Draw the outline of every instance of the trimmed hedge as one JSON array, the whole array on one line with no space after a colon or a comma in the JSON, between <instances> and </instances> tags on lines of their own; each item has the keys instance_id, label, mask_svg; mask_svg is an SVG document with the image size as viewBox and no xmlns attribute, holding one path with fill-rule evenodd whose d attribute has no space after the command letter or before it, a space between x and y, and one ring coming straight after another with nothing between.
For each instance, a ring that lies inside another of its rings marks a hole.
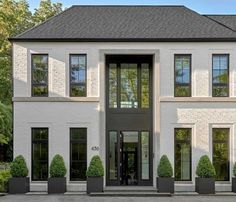
<instances>
[{"instance_id":1,"label":"trimmed hedge","mask_svg":"<svg viewBox=\"0 0 236 202\"><path fill-rule=\"evenodd\" d=\"M157 175L160 177L164 177L168 178L173 176L173 169L169 160L167 156L165 155L163 155L160 160L157 170Z\"/></svg>"},{"instance_id":2,"label":"trimmed hedge","mask_svg":"<svg viewBox=\"0 0 236 202\"><path fill-rule=\"evenodd\" d=\"M236 161L234 164L233 170L233 174L236 178Z\"/></svg>"},{"instance_id":3,"label":"trimmed hedge","mask_svg":"<svg viewBox=\"0 0 236 202\"><path fill-rule=\"evenodd\" d=\"M197 177L204 178L211 178L215 177L216 174L215 169L210 160L208 156L206 155L205 155L201 157L199 161L197 166L196 173L199 176Z\"/></svg>"},{"instance_id":4,"label":"trimmed hedge","mask_svg":"<svg viewBox=\"0 0 236 202\"><path fill-rule=\"evenodd\" d=\"M28 173L28 169L24 158L22 155L20 155L16 157L11 164L10 169L11 169L11 173L12 177L27 177Z\"/></svg>"},{"instance_id":5,"label":"trimmed hedge","mask_svg":"<svg viewBox=\"0 0 236 202\"><path fill-rule=\"evenodd\" d=\"M65 177L67 170L62 156L58 154L56 155L55 155L50 165L50 177L54 178L58 178Z\"/></svg>"},{"instance_id":6,"label":"trimmed hedge","mask_svg":"<svg viewBox=\"0 0 236 202\"><path fill-rule=\"evenodd\" d=\"M90 164L86 173L87 177L100 177L104 176L104 170L102 162L99 156L98 155L94 155L96 156L93 156L90 162Z\"/></svg>"},{"instance_id":7,"label":"trimmed hedge","mask_svg":"<svg viewBox=\"0 0 236 202\"><path fill-rule=\"evenodd\" d=\"M8 192L8 186L9 178L11 177L10 170L0 170L0 192Z\"/></svg>"}]
</instances>

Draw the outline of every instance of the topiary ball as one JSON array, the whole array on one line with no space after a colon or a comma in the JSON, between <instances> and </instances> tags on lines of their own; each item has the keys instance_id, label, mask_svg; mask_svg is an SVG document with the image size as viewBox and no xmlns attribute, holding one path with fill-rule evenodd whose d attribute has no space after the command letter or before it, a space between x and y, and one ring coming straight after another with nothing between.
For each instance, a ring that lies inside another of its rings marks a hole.
<instances>
[{"instance_id":1,"label":"topiary ball","mask_svg":"<svg viewBox=\"0 0 236 202\"><path fill-rule=\"evenodd\" d=\"M157 170L157 175L160 177L164 177L168 178L173 176L173 169L169 160L167 156L165 155L163 155L160 160Z\"/></svg>"},{"instance_id":2,"label":"topiary ball","mask_svg":"<svg viewBox=\"0 0 236 202\"><path fill-rule=\"evenodd\" d=\"M87 177L100 177L104 176L104 170L102 162L99 156L98 155L94 155L96 156L93 156L90 162L90 164L86 173Z\"/></svg>"},{"instance_id":3,"label":"topiary ball","mask_svg":"<svg viewBox=\"0 0 236 202\"><path fill-rule=\"evenodd\" d=\"M204 178L211 178L215 177L216 174L215 169L210 160L208 156L206 155L205 155L201 157L199 161L197 166L196 173L199 176L197 177Z\"/></svg>"},{"instance_id":4,"label":"topiary ball","mask_svg":"<svg viewBox=\"0 0 236 202\"><path fill-rule=\"evenodd\" d=\"M50 165L50 177L55 178L65 177L67 170L64 162L63 157L58 154L56 155L55 155Z\"/></svg>"},{"instance_id":5,"label":"topiary ball","mask_svg":"<svg viewBox=\"0 0 236 202\"><path fill-rule=\"evenodd\" d=\"M26 177L28 174L28 170L24 157L21 155L20 155L16 157L15 158L11 164L10 166L11 172L10 170L12 177Z\"/></svg>"}]
</instances>

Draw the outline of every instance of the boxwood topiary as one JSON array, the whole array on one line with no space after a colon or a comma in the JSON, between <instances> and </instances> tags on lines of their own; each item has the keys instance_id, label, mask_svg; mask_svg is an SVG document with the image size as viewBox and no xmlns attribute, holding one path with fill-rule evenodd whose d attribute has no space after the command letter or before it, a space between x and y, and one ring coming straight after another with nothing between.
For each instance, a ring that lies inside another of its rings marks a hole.
<instances>
[{"instance_id":1,"label":"boxwood topiary","mask_svg":"<svg viewBox=\"0 0 236 202\"><path fill-rule=\"evenodd\" d=\"M50 177L55 178L61 178L65 176L67 171L63 158L61 155L58 154L54 156L50 165Z\"/></svg>"},{"instance_id":2,"label":"boxwood topiary","mask_svg":"<svg viewBox=\"0 0 236 202\"><path fill-rule=\"evenodd\" d=\"M173 176L173 169L169 160L167 156L165 155L163 155L160 160L157 170L157 175L160 177L164 177L168 178Z\"/></svg>"},{"instance_id":3,"label":"boxwood topiary","mask_svg":"<svg viewBox=\"0 0 236 202\"><path fill-rule=\"evenodd\" d=\"M211 178L215 177L216 174L215 169L210 160L208 156L206 155L205 155L201 157L199 161L197 166L196 173L199 176L197 177L204 178Z\"/></svg>"},{"instance_id":4,"label":"boxwood topiary","mask_svg":"<svg viewBox=\"0 0 236 202\"><path fill-rule=\"evenodd\" d=\"M93 156L90 162L90 164L88 168L86 173L87 177L100 177L104 176L104 170L102 162L99 156L98 155L94 155L96 156Z\"/></svg>"},{"instance_id":5,"label":"boxwood topiary","mask_svg":"<svg viewBox=\"0 0 236 202\"><path fill-rule=\"evenodd\" d=\"M11 164L10 167L12 177L27 177L28 173L28 169L24 158L22 155L20 155L16 157Z\"/></svg>"},{"instance_id":6,"label":"boxwood topiary","mask_svg":"<svg viewBox=\"0 0 236 202\"><path fill-rule=\"evenodd\" d=\"M234 164L233 170L233 174L236 178L236 161Z\"/></svg>"}]
</instances>

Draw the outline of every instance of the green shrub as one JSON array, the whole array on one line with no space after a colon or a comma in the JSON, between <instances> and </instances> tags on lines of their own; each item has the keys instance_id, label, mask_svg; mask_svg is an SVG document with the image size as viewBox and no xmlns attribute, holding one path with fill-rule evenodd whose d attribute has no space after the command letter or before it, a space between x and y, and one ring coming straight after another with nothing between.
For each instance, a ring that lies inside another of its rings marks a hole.
<instances>
[{"instance_id":1,"label":"green shrub","mask_svg":"<svg viewBox=\"0 0 236 202\"><path fill-rule=\"evenodd\" d=\"M234 164L233 170L233 174L236 178L236 161Z\"/></svg>"},{"instance_id":2,"label":"green shrub","mask_svg":"<svg viewBox=\"0 0 236 202\"><path fill-rule=\"evenodd\" d=\"M0 170L10 170L10 164L12 163L8 162L0 162Z\"/></svg>"},{"instance_id":3,"label":"green shrub","mask_svg":"<svg viewBox=\"0 0 236 202\"><path fill-rule=\"evenodd\" d=\"M16 157L11 164L10 169L11 169L11 173L12 177L26 177L28 174L28 170L24 157L21 155L20 155Z\"/></svg>"},{"instance_id":4,"label":"green shrub","mask_svg":"<svg viewBox=\"0 0 236 202\"><path fill-rule=\"evenodd\" d=\"M104 176L104 170L102 162L99 156L97 155L96 155L92 157L90 164L86 173L87 177L99 177Z\"/></svg>"},{"instance_id":5,"label":"green shrub","mask_svg":"<svg viewBox=\"0 0 236 202\"><path fill-rule=\"evenodd\" d=\"M160 177L172 177L173 175L173 169L169 160L167 156L165 155L163 155L160 160L157 170L157 175Z\"/></svg>"},{"instance_id":6,"label":"green shrub","mask_svg":"<svg viewBox=\"0 0 236 202\"><path fill-rule=\"evenodd\" d=\"M201 178L210 178L215 177L216 174L215 169L210 160L208 156L206 155L205 155L201 157L198 163L196 171L197 176Z\"/></svg>"},{"instance_id":7,"label":"green shrub","mask_svg":"<svg viewBox=\"0 0 236 202\"><path fill-rule=\"evenodd\" d=\"M8 183L10 176L11 178L10 170L0 170L0 192L7 192L8 190Z\"/></svg>"},{"instance_id":8,"label":"green shrub","mask_svg":"<svg viewBox=\"0 0 236 202\"><path fill-rule=\"evenodd\" d=\"M64 162L63 157L58 154L56 155L55 155L50 165L50 177L55 178L59 177L57 178L64 177L66 174L67 170Z\"/></svg>"}]
</instances>

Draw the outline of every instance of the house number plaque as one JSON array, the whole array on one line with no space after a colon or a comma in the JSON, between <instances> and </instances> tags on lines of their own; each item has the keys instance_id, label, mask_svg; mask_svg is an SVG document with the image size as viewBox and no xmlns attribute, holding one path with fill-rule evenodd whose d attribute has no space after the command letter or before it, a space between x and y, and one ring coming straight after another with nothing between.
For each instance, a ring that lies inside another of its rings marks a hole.
<instances>
[{"instance_id":1,"label":"house number plaque","mask_svg":"<svg viewBox=\"0 0 236 202\"><path fill-rule=\"evenodd\" d=\"M99 147L97 146L93 146L92 145L91 150L96 151L100 150L99 149Z\"/></svg>"}]
</instances>

